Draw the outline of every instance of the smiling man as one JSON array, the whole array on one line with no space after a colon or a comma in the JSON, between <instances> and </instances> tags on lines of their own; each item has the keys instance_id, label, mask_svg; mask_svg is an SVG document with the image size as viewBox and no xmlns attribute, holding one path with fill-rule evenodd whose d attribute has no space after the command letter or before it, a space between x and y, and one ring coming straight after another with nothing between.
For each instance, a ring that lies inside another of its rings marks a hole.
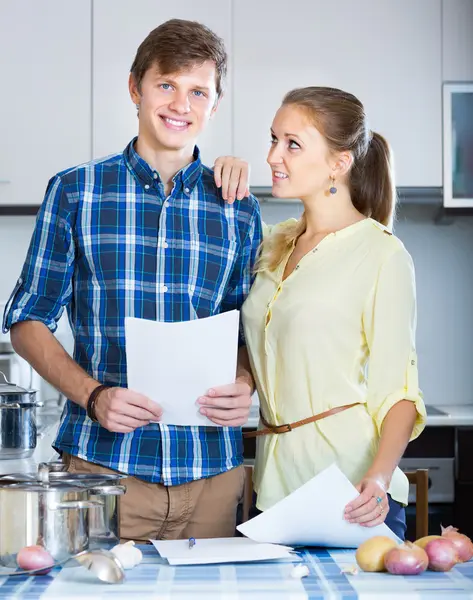
<instances>
[{"instance_id":1,"label":"smiling man","mask_svg":"<svg viewBox=\"0 0 473 600\"><path fill-rule=\"evenodd\" d=\"M54 446L61 452L70 472L99 473L118 471L129 476L123 481L128 489L121 503L121 538L137 540L233 536L236 510L243 488L241 425L247 420L253 387L245 346L241 343L236 381L202 392L202 412L221 427L174 427L160 424L160 405L127 388L124 321L127 316L171 322L201 318L241 307L250 287L253 267L262 235L258 204L252 196L234 205L226 204L223 198L243 197L247 182L246 163L230 157L219 161L215 173L203 165L195 142L217 109L222 97L227 58L222 41L211 30L196 22L171 20L152 31L139 47L129 77L130 95L138 110L138 134L121 153L64 171L51 179L40 211L25 265L5 312L3 331L10 329L13 347L48 381L68 397ZM70 358L52 334L66 306L75 341L74 359Z\"/></svg>"}]
</instances>

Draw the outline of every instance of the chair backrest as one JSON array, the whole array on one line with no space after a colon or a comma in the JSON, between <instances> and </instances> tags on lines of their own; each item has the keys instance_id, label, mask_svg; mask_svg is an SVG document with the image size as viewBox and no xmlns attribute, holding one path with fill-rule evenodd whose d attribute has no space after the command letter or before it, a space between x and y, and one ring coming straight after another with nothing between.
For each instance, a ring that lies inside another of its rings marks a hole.
<instances>
[{"instance_id":1,"label":"chair backrest","mask_svg":"<svg viewBox=\"0 0 473 600\"><path fill-rule=\"evenodd\" d=\"M429 485L428 474L428 469L418 469L414 471L405 471L405 475L407 476L409 483L416 486L416 539L427 536L429 527L428 518L428 489Z\"/></svg>"}]
</instances>

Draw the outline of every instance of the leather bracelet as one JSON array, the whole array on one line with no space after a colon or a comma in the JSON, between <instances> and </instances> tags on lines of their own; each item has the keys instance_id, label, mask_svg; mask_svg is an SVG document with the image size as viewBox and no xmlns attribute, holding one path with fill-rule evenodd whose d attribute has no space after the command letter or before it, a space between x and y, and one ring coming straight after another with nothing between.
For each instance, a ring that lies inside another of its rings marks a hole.
<instances>
[{"instance_id":1,"label":"leather bracelet","mask_svg":"<svg viewBox=\"0 0 473 600\"><path fill-rule=\"evenodd\" d=\"M111 387L107 385L101 384L95 388L91 393L88 400L86 410L88 417L94 422L98 422L95 412L95 405L99 395L104 389Z\"/></svg>"}]
</instances>

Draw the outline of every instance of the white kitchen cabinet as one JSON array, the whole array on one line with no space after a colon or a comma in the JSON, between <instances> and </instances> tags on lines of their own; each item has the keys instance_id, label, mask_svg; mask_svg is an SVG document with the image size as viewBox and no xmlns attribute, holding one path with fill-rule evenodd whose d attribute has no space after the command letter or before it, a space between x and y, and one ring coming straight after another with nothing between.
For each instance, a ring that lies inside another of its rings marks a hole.
<instances>
[{"instance_id":1,"label":"white kitchen cabinet","mask_svg":"<svg viewBox=\"0 0 473 600\"><path fill-rule=\"evenodd\" d=\"M39 205L42 201L49 178L59 171L91 159L91 1L87 0L65 2L61 0L0 0L0 70L2 78L2 92L0 96L0 126L1 136L0 159L0 208L6 205Z\"/></svg>"},{"instance_id":2,"label":"white kitchen cabinet","mask_svg":"<svg viewBox=\"0 0 473 600\"><path fill-rule=\"evenodd\" d=\"M153 0L96 0L93 7L93 103L94 117L93 154L96 158L120 151L137 134L138 128L136 109L129 96L128 87L129 72L138 47L151 30L168 19L179 18L198 21L208 26L224 40L229 52L231 44L231 0L182 0L177 3L164 3ZM232 90L228 81L226 93L208 128L199 141L203 161L211 167L216 156L232 153Z\"/></svg>"},{"instance_id":3,"label":"white kitchen cabinet","mask_svg":"<svg viewBox=\"0 0 473 600\"><path fill-rule=\"evenodd\" d=\"M473 0L442 0L443 53L443 81L458 81L473 82Z\"/></svg>"},{"instance_id":4,"label":"white kitchen cabinet","mask_svg":"<svg viewBox=\"0 0 473 600\"><path fill-rule=\"evenodd\" d=\"M398 186L442 186L441 135L441 0L356 0L340 0L335 4L319 0L272 0L271 5L253 0L234 1L234 93L235 153L249 159L252 165L252 185L271 186L270 170L265 161L269 146L271 120L285 93L295 87L314 85L338 87L355 94L365 105L371 127L385 136L393 146L396 168L396 182Z\"/></svg>"}]
</instances>

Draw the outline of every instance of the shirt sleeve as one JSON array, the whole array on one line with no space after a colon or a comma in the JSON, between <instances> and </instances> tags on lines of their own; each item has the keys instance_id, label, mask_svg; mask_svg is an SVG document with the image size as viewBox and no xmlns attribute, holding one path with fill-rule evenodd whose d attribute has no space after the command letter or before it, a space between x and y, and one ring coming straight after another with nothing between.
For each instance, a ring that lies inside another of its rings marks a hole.
<instances>
[{"instance_id":1,"label":"shirt sleeve","mask_svg":"<svg viewBox=\"0 0 473 600\"><path fill-rule=\"evenodd\" d=\"M416 297L414 265L408 252L402 247L393 253L382 266L374 289L363 315L364 330L369 351L367 407L375 422L380 434L384 419L391 408L400 400L409 400L415 403L417 416L411 439L417 438L425 427L426 413L421 391L418 384L418 369L415 345L416 315Z\"/></svg>"},{"instance_id":2,"label":"shirt sleeve","mask_svg":"<svg viewBox=\"0 0 473 600\"><path fill-rule=\"evenodd\" d=\"M241 249L232 273L230 281L225 295L222 301L222 312L233 310L240 310L245 300L248 295L255 276L254 271L260 245L262 241L262 225L259 205L256 199L254 199L254 208L243 240ZM240 321L239 346L246 346L241 320Z\"/></svg>"},{"instance_id":3,"label":"shirt sleeve","mask_svg":"<svg viewBox=\"0 0 473 600\"><path fill-rule=\"evenodd\" d=\"M59 176L55 176L49 182L44 200L39 210L34 230L25 262L20 276L5 308L2 331L6 334L14 324L21 321L34 320L42 322L54 333L65 306L72 297L72 279L74 267L75 245L70 221L71 217L63 184Z\"/></svg>"}]
</instances>

